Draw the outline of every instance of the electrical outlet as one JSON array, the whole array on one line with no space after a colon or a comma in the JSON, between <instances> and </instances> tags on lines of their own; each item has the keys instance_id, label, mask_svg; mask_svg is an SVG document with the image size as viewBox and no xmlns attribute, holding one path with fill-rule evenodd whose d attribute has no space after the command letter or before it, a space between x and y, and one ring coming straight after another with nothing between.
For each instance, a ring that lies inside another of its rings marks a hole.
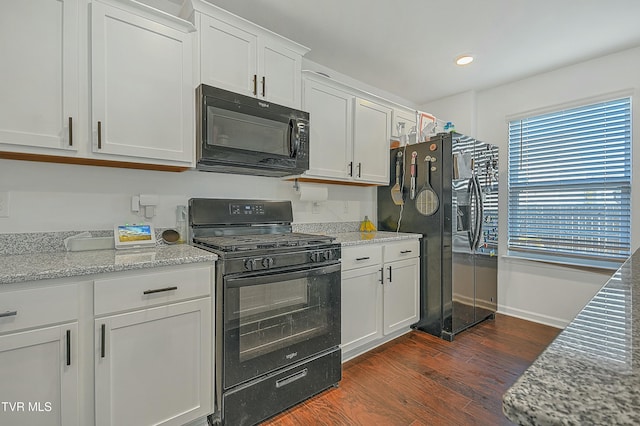
<instances>
[{"instance_id":1,"label":"electrical outlet","mask_svg":"<svg viewBox=\"0 0 640 426\"><path fill-rule=\"evenodd\" d=\"M0 217L4 217L5 218L9 217L9 193L7 192L0 192Z\"/></svg>"}]
</instances>

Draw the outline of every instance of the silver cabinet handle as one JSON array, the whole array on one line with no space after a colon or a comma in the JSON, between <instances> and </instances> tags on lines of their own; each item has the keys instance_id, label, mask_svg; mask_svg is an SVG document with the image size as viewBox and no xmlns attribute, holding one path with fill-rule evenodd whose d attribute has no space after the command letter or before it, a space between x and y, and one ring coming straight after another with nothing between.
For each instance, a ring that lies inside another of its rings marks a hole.
<instances>
[{"instance_id":1,"label":"silver cabinet handle","mask_svg":"<svg viewBox=\"0 0 640 426\"><path fill-rule=\"evenodd\" d=\"M379 269L380 275L380 277L379 282L382 284L380 285L384 285L384 269L382 268Z\"/></svg>"},{"instance_id":2,"label":"silver cabinet handle","mask_svg":"<svg viewBox=\"0 0 640 426\"><path fill-rule=\"evenodd\" d=\"M257 75L254 74L253 79L253 92L254 96L257 96L258 93L257 88Z\"/></svg>"},{"instance_id":3,"label":"silver cabinet handle","mask_svg":"<svg viewBox=\"0 0 640 426\"><path fill-rule=\"evenodd\" d=\"M264 75L262 78L262 96L265 97L266 97L266 79Z\"/></svg>"},{"instance_id":4,"label":"silver cabinet handle","mask_svg":"<svg viewBox=\"0 0 640 426\"><path fill-rule=\"evenodd\" d=\"M392 282L392 266L390 266L388 267L389 275L389 282Z\"/></svg>"},{"instance_id":5,"label":"silver cabinet handle","mask_svg":"<svg viewBox=\"0 0 640 426\"><path fill-rule=\"evenodd\" d=\"M413 251L411 250L404 250L399 253L401 254L405 254L410 253Z\"/></svg>"},{"instance_id":6,"label":"silver cabinet handle","mask_svg":"<svg viewBox=\"0 0 640 426\"><path fill-rule=\"evenodd\" d=\"M175 290L179 287L175 286L169 286L171 287L167 287L158 289L152 289L143 291L144 296L145 295L163 292Z\"/></svg>"},{"instance_id":7,"label":"silver cabinet handle","mask_svg":"<svg viewBox=\"0 0 640 426\"><path fill-rule=\"evenodd\" d=\"M0 313L0 317L5 317L16 316L18 312L16 311L7 311L3 313Z\"/></svg>"},{"instance_id":8,"label":"silver cabinet handle","mask_svg":"<svg viewBox=\"0 0 640 426\"><path fill-rule=\"evenodd\" d=\"M357 261L367 260L371 258L369 257L360 257L355 259Z\"/></svg>"}]
</instances>

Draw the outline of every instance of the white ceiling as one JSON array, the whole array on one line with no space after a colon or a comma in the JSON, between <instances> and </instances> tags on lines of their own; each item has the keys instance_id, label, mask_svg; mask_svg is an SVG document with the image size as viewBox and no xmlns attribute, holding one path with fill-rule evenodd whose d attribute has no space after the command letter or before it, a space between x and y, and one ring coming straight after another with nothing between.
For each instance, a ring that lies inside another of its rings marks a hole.
<instances>
[{"instance_id":1,"label":"white ceiling","mask_svg":"<svg viewBox=\"0 0 640 426\"><path fill-rule=\"evenodd\" d=\"M206 0L212 3L310 48L308 59L413 102L418 106L437 99L458 93L491 87L589 59L640 45L640 0L327 0ZM463 53L473 53L477 58L471 65L460 67L454 64L454 58Z\"/></svg>"}]
</instances>

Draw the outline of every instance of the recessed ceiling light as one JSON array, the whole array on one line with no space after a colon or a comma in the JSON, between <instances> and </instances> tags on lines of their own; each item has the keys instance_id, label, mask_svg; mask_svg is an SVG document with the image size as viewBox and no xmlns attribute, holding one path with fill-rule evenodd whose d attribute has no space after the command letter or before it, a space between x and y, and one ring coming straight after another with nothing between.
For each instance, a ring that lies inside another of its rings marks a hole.
<instances>
[{"instance_id":1,"label":"recessed ceiling light","mask_svg":"<svg viewBox=\"0 0 640 426\"><path fill-rule=\"evenodd\" d=\"M455 62L457 63L455 64L462 66L470 64L474 59L474 57L470 55L462 55L458 57L457 57Z\"/></svg>"}]
</instances>

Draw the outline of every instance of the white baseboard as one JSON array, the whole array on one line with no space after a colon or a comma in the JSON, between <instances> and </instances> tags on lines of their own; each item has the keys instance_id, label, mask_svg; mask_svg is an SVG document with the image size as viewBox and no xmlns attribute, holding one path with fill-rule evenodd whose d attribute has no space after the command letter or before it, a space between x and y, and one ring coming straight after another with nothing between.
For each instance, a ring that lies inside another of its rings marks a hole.
<instances>
[{"instance_id":1,"label":"white baseboard","mask_svg":"<svg viewBox=\"0 0 640 426\"><path fill-rule=\"evenodd\" d=\"M501 305L498 305L498 309L497 313L511 316L530 321L563 329L572 321L570 320L544 315L533 312Z\"/></svg>"},{"instance_id":2,"label":"white baseboard","mask_svg":"<svg viewBox=\"0 0 640 426\"><path fill-rule=\"evenodd\" d=\"M408 327L405 329L399 330L380 339L361 346L353 349L351 351L342 353L342 364L350 360L390 341L413 330Z\"/></svg>"},{"instance_id":3,"label":"white baseboard","mask_svg":"<svg viewBox=\"0 0 640 426\"><path fill-rule=\"evenodd\" d=\"M187 423L183 426L208 426L208 422L206 417L202 417L204 418L200 418Z\"/></svg>"}]
</instances>

